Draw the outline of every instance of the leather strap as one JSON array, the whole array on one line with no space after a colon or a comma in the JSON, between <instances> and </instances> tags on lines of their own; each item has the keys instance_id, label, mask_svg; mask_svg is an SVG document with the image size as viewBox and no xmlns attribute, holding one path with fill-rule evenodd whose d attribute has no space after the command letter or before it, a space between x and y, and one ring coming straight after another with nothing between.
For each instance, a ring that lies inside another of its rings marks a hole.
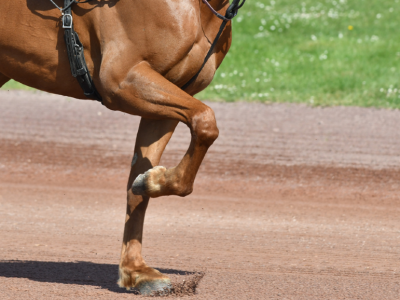
<instances>
[{"instance_id":1,"label":"leather strap","mask_svg":"<svg viewBox=\"0 0 400 300\"><path fill-rule=\"evenodd\" d=\"M102 103L102 99L100 95L96 89L86 63L84 55L84 49L78 35L74 30L73 24L72 9L72 4L77 2L73 0L64 0L64 6L62 19L62 23L64 31L64 37L66 45L72 76L76 78L84 93L88 98L97 100Z\"/></svg>"},{"instance_id":2,"label":"leather strap","mask_svg":"<svg viewBox=\"0 0 400 300\"><path fill-rule=\"evenodd\" d=\"M185 84L180 89L184 90L192 84L198 77L208 60L211 56L218 41L227 23L231 20L237 15L238 11L244 4L246 0L234 0L227 10L225 16L220 15L218 12L216 12L208 2L206 2L210 0L202 0L211 10L217 17L223 20L223 21L217 34L207 54L199 71Z\"/></svg>"},{"instance_id":3,"label":"leather strap","mask_svg":"<svg viewBox=\"0 0 400 300\"><path fill-rule=\"evenodd\" d=\"M211 56L213 53L213 51L221 35L228 21L229 20L223 20L223 21L218 32L216 37L209 50L205 58L201 67L197 73L183 86L182 87L181 89L184 90L192 84L198 77L208 60Z\"/></svg>"}]
</instances>

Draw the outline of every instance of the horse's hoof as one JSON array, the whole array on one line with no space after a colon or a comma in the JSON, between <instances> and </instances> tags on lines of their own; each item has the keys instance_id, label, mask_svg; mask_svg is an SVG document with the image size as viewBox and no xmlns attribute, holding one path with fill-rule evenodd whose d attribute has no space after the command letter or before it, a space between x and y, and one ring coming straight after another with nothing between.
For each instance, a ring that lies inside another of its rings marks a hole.
<instances>
[{"instance_id":1,"label":"horse's hoof","mask_svg":"<svg viewBox=\"0 0 400 300\"><path fill-rule=\"evenodd\" d=\"M148 281L145 281L140 283L136 286L134 287L143 295L151 295L156 292L159 296L168 294L170 291L172 286L171 283L170 279L166 278L164 279L160 279Z\"/></svg>"},{"instance_id":2,"label":"horse's hoof","mask_svg":"<svg viewBox=\"0 0 400 300\"><path fill-rule=\"evenodd\" d=\"M159 196L161 189L160 178L165 174L166 168L162 166L156 166L142 174L138 175L134 181L132 185L132 191L134 195L151 196L149 197Z\"/></svg>"},{"instance_id":3,"label":"horse's hoof","mask_svg":"<svg viewBox=\"0 0 400 300\"><path fill-rule=\"evenodd\" d=\"M140 195L144 196L145 195L145 191L146 185L145 186L146 177L148 170L147 172L138 176L133 183L132 187L132 191L134 195Z\"/></svg>"}]
</instances>

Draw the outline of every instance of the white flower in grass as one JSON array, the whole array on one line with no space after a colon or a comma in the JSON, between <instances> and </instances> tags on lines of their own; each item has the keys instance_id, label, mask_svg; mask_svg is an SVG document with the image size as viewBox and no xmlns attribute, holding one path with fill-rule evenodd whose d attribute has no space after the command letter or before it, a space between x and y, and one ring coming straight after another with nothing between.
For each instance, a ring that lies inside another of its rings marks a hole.
<instances>
[{"instance_id":1,"label":"white flower in grass","mask_svg":"<svg viewBox=\"0 0 400 300\"><path fill-rule=\"evenodd\" d=\"M271 31L274 31L276 28L273 24L270 28Z\"/></svg>"},{"instance_id":2,"label":"white flower in grass","mask_svg":"<svg viewBox=\"0 0 400 300\"><path fill-rule=\"evenodd\" d=\"M227 76L226 75L225 73L221 73L221 77L223 78Z\"/></svg>"},{"instance_id":3,"label":"white flower in grass","mask_svg":"<svg viewBox=\"0 0 400 300\"><path fill-rule=\"evenodd\" d=\"M375 42L379 40L379 37L375 35L374 35L372 36L371 37L371 42Z\"/></svg>"},{"instance_id":4,"label":"white flower in grass","mask_svg":"<svg viewBox=\"0 0 400 300\"><path fill-rule=\"evenodd\" d=\"M378 19L382 18L382 15L381 14L377 14L376 17Z\"/></svg>"},{"instance_id":5,"label":"white flower in grass","mask_svg":"<svg viewBox=\"0 0 400 300\"><path fill-rule=\"evenodd\" d=\"M311 39L314 41L318 40L316 39L318 38L314 35L311 35Z\"/></svg>"},{"instance_id":6,"label":"white flower in grass","mask_svg":"<svg viewBox=\"0 0 400 300\"><path fill-rule=\"evenodd\" d=\"M343 33L339 32L338 37L340 39L344 38L343 37Z\"/></svg>"}]
</instances>

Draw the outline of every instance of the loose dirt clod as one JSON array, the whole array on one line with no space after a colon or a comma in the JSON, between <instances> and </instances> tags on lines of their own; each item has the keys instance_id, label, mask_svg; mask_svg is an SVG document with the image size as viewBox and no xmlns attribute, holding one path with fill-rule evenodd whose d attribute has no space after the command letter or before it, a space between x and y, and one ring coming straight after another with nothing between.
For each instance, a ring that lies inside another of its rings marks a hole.
<instances>
[{"instance_id":1,"label":"loose dirt clod","mask_svg":"<svg viewBox=\"0 0 400 300\"><path fill-rule=\"evenodd\" d=\"M190 274L190 275L186 273L185 279L182 280L182 282L172 282L172 286L170 290L168 291L161 291L155 292L150 296L155 297L164 296L162 297L175 296L179 297L186 296L190 296L195 294L196 293L196 289L199 283L204 276L206 272L195 272L194 274ZM186 277L189 276L189 278Z\"/></svg>"}]
</instances>

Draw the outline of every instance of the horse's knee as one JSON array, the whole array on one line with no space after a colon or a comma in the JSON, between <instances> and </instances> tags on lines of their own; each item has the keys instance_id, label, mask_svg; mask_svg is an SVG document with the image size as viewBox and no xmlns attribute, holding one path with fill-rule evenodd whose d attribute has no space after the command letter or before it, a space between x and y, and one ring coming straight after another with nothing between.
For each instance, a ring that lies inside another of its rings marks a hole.
<instances>
[{"instance_id":1,"label":"horse's knee","mask_svg":"<svg viewBox=\"0 0 400 300\"><path fill-rule=\"evenodd\" d=\"M204 145L208 147L212 145L214 141L218 138L219 132L216 122L215 116L213 110L207 106L204 111L194 116L192 123L194 134L200 144Z\"/></svg>"}]
</instances>

